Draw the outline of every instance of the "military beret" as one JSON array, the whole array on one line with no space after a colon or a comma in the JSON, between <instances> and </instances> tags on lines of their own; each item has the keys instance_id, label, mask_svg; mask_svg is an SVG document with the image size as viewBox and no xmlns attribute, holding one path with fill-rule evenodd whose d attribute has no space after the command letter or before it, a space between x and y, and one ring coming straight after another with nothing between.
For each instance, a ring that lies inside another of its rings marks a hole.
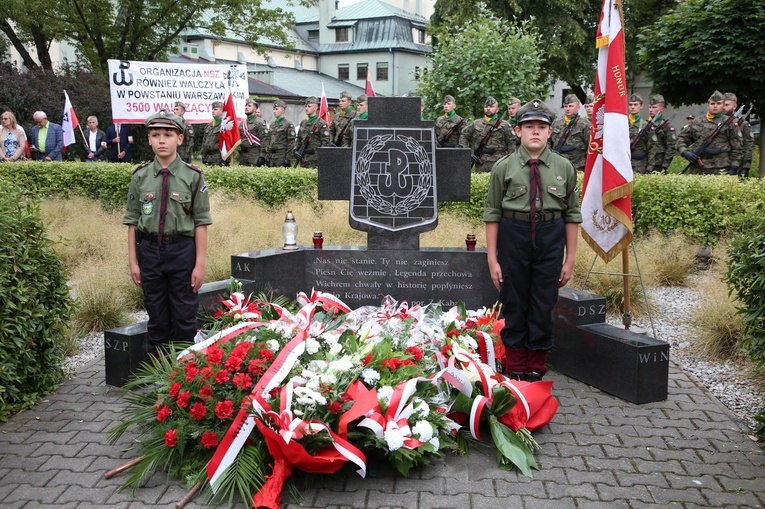
<instances>
[{"instance_id":1,"label":"military beret","mask_svg":"<svg viewBox=\"0 0 765 509\"><path fill-rule=\"evenodd\" d=\"M641 104L643 103L643 99L642 96L636 93L633 93L629 98L629 102L640 102Z\"/></svg>"},{"instance_id":2,"label":"military beret","mask_svg":"<svg viewBox=\"0 0 765 509\"><path fill-rule=\"evenodd\" d=\"M254 99L247 97L249 98L245 99L245 105L257 105L257 102L253 100Z\"/></svg>"},{"instance_id":3,"label":"military beret","mask_svg":"<svg viewBox=\"0 0 765 509\"><path fill-rule=\"evenodd\" d=\"M495 100L492 96L488 96L485 102L485 106L491 106L498 103L497 102L496 99Z\"/></svg>"},{"instance_id":4,"label":"military beret","mask_svg":"<svg viewBox=\"0 0 765 509\"><path fill-rule=\"evenodd\" d=\"M148 117L145 122L146 129L157 128L165 128L177 130L181 133L185 132L186 122L184 118L166 110L162 109L157 113Z\"/></svg>"},{"instance_id":5,"label":"military beret","mask_svg":"<svg viewBox=\"0 0 765 509\"><path fill-rule=\"evenodd\" d=\"M555 114L544 102L539 99L534 99L521 107L516 114L517 124L531 120L540 120L552 125L555 118Z\"/></svg>"},{"instance_id":6,"label":"military beret","mask_svg":"<svg viewBox=\"0 0 765 509\"><path fill-rule=\"evenodd\" d=\"M564 105L566 104L579 103L579 101L578 97L574 94L568 94L564 99Z\"/></svg>"},{"instance_id":7,"label":"military beret","mask_svg":"<svg viewBox=\"0 0 765 509\"><path fill-rule=\"evenodd\" d=\"M654 94L656 95L651 96L649 100L649 105L661 104L659 103L664 104L665 100L663 96L659 94Z\"/></svg>"},{"instance_id":8,"label":"military beret","mask_svg":"<svg viewBox=\"0 0 765 509\"><path fill-rule=\"evenodd\" d=\"M690 114L686 116L686 120L694 120L695 118L696 117L692 114Z\"/></svg>"},{"instance_id":9,"label":"military beret","mask_svg":"<svg viewBox=\"0 0 765 509\"><path fill-rule=\"evenodd\" d=\"M738 101L737 96L733 93L729 92L724 94L724 100L728 101L732 101L736 103L738 103Z\"/></svg>"},{"instance_id":10,"label":"military beret","mask_svg":"<svg viewBox=\"0 0 765 509\"><path fill-rule=\"evenodd\" d=\"M359 103L368 101L368 96L365 94L360 94L362 95L358 96L357 101Z\"/></svg>"},{"instance_id":11,"label":"military beret","mask_svg":"<svg viewBox=\"0 0 765 509\"><path fill-rule=\"evenodd\" d=\"M280 107L282 108L286 108L286 104L281 100L276 100L274 103L274 108Z\"/></svg>"},{"instance_id":12,"label":"military beret","mask_svg":"<svg viewBox=\"0 0 765 509\"><path fill-rule=\"evenodd\" d=\"M508 100L507 105L520 104L521 104L521 100L519 98L515 97L510 97Z\"/></svg>"},{"instance_id":13,"label":"military beret","mask_svg":"<svg viewBox=\"0 0 765 509\"><path fill-rule=\"evenodd\" d=\"M317 106L320 102L319 99L315 96L309 96L305 101L305 103L306 105L311 104L317 104Z\"/></svg>"},{"instance_id":14,"label":"military beret","mask_svg":"<svg viewBox=\"0 0 765 509\"><path fill-rule=\"evenodd\" d=\"M592 95L588 95L586 98L586 104L590 104L594 103L594 96Z\"/></svg>"},{"instance_id":15,"label":"military beret","mask_svg":"<svg viewBox=\"0 0 765 509\"><path fill-rule=\"evenodd\" d=\"M214 108L222 108L224 107L224 103L220 101L215 101L211 103L211 107Z\"/></svg>"},{"instance_id":16,"label":"military beret","mask_svg":"<svg viewBox=\"0 0 765 509\"><path fill-rule=\"evenodd\" d=\"M184 111L186 110L186 106L184 102L180 101L177 101L174 103L174 107L180 107L184 109Z\"/></svg>"},{"instance_id":17,"label":"military beret","mask_svg":"<svg viewBox=\"0 0 765 509\"><path fill-rule=\"evenodd\" d=\"M452 102L456 103L456 102L455 98L451 95L445 95L443 102L445 103L448 102Z\"/></svg>"},{"instance_id":18,"label":"military beret","mask_svg":"<svg viewBox=\"0 0 765 509\"><path fill-rule=\"evenodd\" d=\"M715 90L710 97L708 101L712 102L713 101L715 102L720 101L724 101L724 97L722 93L716 90Z\"/></svg>"},{"instance_id":19,"label":"military beret","mask_svg":"<svg viewBox=\"0 0 765 509\"><path fill-rule=\"evenodd\" d=\"M347 91L343 91L339 94L339 98L344 98L348 99L352 101L353 99L352 95Z\"/></svg>"}]
</instances>

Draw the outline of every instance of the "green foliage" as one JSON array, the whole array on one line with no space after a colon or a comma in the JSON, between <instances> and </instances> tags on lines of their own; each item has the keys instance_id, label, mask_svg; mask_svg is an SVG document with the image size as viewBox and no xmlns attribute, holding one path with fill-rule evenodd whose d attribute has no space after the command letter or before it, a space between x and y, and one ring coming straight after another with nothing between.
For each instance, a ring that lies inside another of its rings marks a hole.
<instances>
[{"instance_id":1,"label":"green foliage","mask_svg":"<svg viewBox=\"0 0 765 509\"><path fill-rule=\"evenodd\" d=\"M11 413L30 407L43 395L51 391L62 376L63 353L61 345L65 337L65 329L74 308L66 282L67 274L62 261L56 254L43 226L38 204L24 197L20 189L8 185L0 180L0 421L6 420Z\"/></svg>"},{"instance_id":2,"label":"green foliage","mask_svg":"<svg viewBox=\"0 0 765 509\"><path fill-rule=\"evenodd\" d=\"M99 332L129 324L128 307L126 300L119 289L111 286L94 283L86 283L77 288L78 300L78 309L72 320L74 328L87 332Z\"/></svg>"},{"instance_id":3,"label":"green foliage","mask_svg":"<svg viewBox=\"0 0 765 509\"><path fill-rule=\"evenodd\" d=\"M458 101L457 111L461 116L478 117L483 116L483 108L487 95L493 95L502 105L511 96L530 98L543 96L549 83L541 71L542 54L538 47L536 34L528 22L507 23L491 13L484 4L478 4L474 17L461 24L448 24L436 30L434 36L439 40L431 59L431 68L417 89L430 107L429 116L442 114L441 106L445 94L452 94Z\"/></svg>"},{"instance_id":4,"label":"green foliage","mask_svg":"<svg viewBox=\"0 0 765 509\"><path fill-rule=\"evenodd\" d=\"M746 336L742 342L742 346L754 362L761 366L765 365L765 220L761 219L755 227L732 240L728 251L729 261L725 277L729 292L733 296L738 300L737 312L743 320Z\"/></svg>"}]
</instances>

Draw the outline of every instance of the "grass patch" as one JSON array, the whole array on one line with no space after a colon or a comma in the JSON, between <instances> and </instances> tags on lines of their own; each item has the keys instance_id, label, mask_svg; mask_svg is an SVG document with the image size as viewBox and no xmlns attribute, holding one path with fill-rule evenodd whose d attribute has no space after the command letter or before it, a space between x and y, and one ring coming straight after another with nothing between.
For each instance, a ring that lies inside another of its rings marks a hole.
<instances>
[{"instance_id":1,"label":"grass patch","mask_svg":"<svg viewBox=\"0 0 765 509\"><path fill-rule=\"evenodd\" d=\"M714 270L708 272L700 281L697 286L699 290L700 298L699 306L693 318L693 325L696 335L692 345L693 349L713 358L734 358L742 354L740 345L744 335L744 330L740 319L736 312L735 304L728 294L727 286L722 282L718 272Z\"/></svg>"},{"instance_id":2,"label":"grass patch","mask_svg":"<svg viewBox=\"0 0 765 509\"><path fill-rule=\"evenodd\" d=\"M668 287L678 286L683 287L688 285L690 276L695 272L695 255L697 244L681 234L664 234L655 232L635 242L638 259L646 284Z\"/></svg>"},{"instance_id":3,"label":"grass patch","mask_svg":"<svg viewBox=\"0 0 765 509\"><path fill-rule=\"evenodd\" d=\"M116 287L90 281L79 283L76 290L78 305L78 309L72 320L72 325L75 331L94 332L102 331L129 324L129 314L122 295Z\"/></svg>"}]
</instances>

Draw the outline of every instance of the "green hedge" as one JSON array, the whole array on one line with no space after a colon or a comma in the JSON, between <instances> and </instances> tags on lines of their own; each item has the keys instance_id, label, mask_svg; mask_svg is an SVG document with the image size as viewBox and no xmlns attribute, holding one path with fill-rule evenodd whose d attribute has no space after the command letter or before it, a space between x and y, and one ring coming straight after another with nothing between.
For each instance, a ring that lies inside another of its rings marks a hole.
<instances>
[{"instance_id":1,"label":"green hedge","mask_svg":"<svg viewBox=\"0 0 765 509\"><path fill-rule=\"evenodd\" d=\"M751 177L743 181L726 176L652 175L636 175L634 184L633 203L635 214L635 230L638 234L653 230L663 232L680 231L695 240L713 242L723 233L734 233L751 227L765 203L765 181ZM80 195L97 200L106 208L119 209L123 206L133 166L105 163L50 163L27 162L0 165L0 180L7 180L37 195L46 196L61 196ZM315 201L317 194L317 173L314 169L253 168L236 166L204 168L211 189L244 196L272 207L282 206L289 199ZM489 174L473 174L471 178L471 200L463 203L442 203L441 210L457 213L480 223L488 186Z\"/></svg>"}]
</instances>

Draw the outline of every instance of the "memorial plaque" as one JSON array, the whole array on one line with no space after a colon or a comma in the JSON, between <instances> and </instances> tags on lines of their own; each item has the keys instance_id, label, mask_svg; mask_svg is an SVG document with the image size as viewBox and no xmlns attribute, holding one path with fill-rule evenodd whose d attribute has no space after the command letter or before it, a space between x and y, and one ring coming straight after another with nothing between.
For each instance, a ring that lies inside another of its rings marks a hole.
<instances>
[{"instance_id":1,"label":"memorial plaque","mask_svg":"<svg viewBox=\"0 0 765 509\"><path fill-rule=\"evenodd\" d=\"M148 344L147 322L144 321L130 325L105 331L104 336L104 344L105 380L106 384L119 387L123 386L148 356Z\"/></svg>"}]
</instances>

